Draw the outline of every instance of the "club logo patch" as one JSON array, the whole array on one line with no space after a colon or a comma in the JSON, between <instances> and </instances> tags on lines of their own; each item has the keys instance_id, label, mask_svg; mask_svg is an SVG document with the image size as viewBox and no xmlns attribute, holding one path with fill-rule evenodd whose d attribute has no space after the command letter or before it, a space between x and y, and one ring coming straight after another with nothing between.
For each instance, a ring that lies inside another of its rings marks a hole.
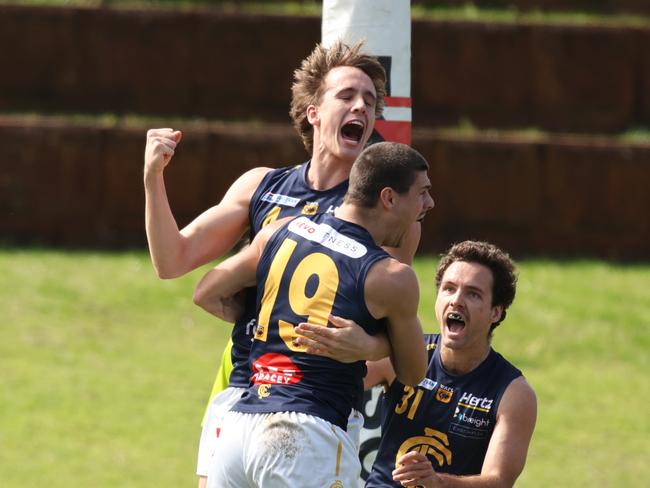
<instances>
[{"instance_id":1,"label":"club logo patch","mask_svg":"<svg viewBox=\"0 0 650 488\"><path fill-rule=\"evenodd\" d=\"M314 215L317 213L319 206L318 202L307 202L304 206L301 213L305 215Z\"/></svg>"},{"instance_id":2,"label":"club logo patch","mask_svg":"<svg viewBox=\"0 0 650 488\"><path fill-rule=\"evenodd\" d=\"M439 387L435 395L436 400L442 403L446 404L450 402L453 396L454 392L452 388L447 387L443 385L439 385Z\"/></svg>"},{"instance_id":3,"label":"club logo patch","mask_svg":"<svg viewBox=\"0 0 650 488\"><path fill-rule=\"evenodd\" d=\"M417 451L426 456L435 459L440 467L452 464L452 453L449 447L449 441L447 435L435 429L425 427L424 432L425 436L415 436L410 438L403 442L398 451L395 459L397 467L397 460L410 451Z\"/></svg>"}]
</instances>

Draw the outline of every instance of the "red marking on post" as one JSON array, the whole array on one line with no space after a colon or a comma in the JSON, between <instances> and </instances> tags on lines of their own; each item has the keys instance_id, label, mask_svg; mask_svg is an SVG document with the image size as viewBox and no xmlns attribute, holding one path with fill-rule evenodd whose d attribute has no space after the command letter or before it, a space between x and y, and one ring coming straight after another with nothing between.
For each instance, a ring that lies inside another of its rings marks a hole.
<instances>
[{"instance_id":1,"label":"red marking on post","mask_svg":"<svg viewBox=\"0 0 650 488\"><path fill-rule=\"evenodd\" d=\"M411 122L403 121L376 120L375 125L375 129L385 141L397 142L409 145L411 144Z\"/></svg>"},{"instance_id":2,"label":"red marking on post","mask_svg":"<svg viewBox=\"0 0 650 488\"><path fill-rule=\"evenodd\" d=\"M411 108L411 97L398 97L386 96L384 98L385 106L392 107L404 107Z\"/></svg>"}]
</instances>

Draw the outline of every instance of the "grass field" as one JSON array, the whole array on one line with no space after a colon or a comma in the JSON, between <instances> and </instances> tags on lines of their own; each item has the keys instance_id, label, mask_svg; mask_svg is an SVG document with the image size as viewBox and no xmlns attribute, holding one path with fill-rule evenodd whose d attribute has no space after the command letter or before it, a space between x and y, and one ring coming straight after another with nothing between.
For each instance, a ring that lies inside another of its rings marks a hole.
<instances>
[{"instance_id":1,"label":"grass field","mask_svg":"<svg viewBox=\"0 0 650 488\"><path fill-rule=\"evenodd\" d=\"M191 304L191 291L202 270L175 281L158 281L145 253L92 253L2 249L0 253L0 306L3 316L0 332L0 485L6 488L87 486L102 487L195 486L194 468L200 418L216 369L217 359L230 330ZM517 487L643 487L650 478L650 424L648 420L650 325L650 265L625 266L596 262L523 261L518 296L504 324L496 332L494 346L523 370L538 393L539 417L526 469ZM415 263L422 287L421 317L428 331L433 331L433 281L434 259L424 258Z\"/></svg>"}]
</instances>

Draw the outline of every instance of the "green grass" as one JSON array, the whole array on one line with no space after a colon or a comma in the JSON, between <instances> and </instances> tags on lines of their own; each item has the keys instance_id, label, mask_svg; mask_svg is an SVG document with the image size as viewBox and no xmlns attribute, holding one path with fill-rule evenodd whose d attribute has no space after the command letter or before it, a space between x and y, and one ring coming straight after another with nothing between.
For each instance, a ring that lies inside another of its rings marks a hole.
<instances>
[{"instance_id":1,"label":"green grass","mask_svg":"<svg viewBox=\"0 0 650 488\"><path fill-rule=\"evenodd\" d=\"M194 486L195 453L200 419L229 329L191 304L192 289L203 269L173 282L157 280L145 252L101 253L0 249L0 308L3 314L0 336L0 480L5 488L90 486L107 487ZM647 377L650 345L650 265L618 265L592 261L529 261L520 262L519 293L506 321L495 331L494 346L523 370L538 394L539 418L527 465L517 487L635 487L650 476L646 455L650 450L650 426L646 415L650 394ZM435 259L423 257L415 265L422 286L421 314L426 330L435 331L433 312Z\"/></svg>"}]
</instances>

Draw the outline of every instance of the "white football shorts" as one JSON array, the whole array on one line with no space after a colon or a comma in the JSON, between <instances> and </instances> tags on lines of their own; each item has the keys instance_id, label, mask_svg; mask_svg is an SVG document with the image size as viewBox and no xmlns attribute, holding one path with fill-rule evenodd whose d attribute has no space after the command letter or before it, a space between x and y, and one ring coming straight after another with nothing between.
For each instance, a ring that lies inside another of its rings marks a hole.
<instances>
[{"instance_id":1,"label":"white football shorts","mask_svg":"<svg viewBox=\"0 0 650 488\"><path fill-rule=\"evenodd\" d=\"M208 488L297 488L357 488L361 468L356 444L346 431L320 418L302 413L290 412L251 414L230 411L224 416L220 435L209 470L207 484Z\"/></svg>"},{"instance_id":2,"label":"white football shorts","mask_svg":"<svg viewBox=\"0 0 650 488\"><path fill-rule=\"evenodd\" d=\"M207 476L210 460L214 453L215 446L220 435L221 425L223 417L241 397L246 388L228 387L217 393L211 401L205 418L201 433L198 452L197 468L196 472L198 476Z\"/></svg>"}]
</instances>

